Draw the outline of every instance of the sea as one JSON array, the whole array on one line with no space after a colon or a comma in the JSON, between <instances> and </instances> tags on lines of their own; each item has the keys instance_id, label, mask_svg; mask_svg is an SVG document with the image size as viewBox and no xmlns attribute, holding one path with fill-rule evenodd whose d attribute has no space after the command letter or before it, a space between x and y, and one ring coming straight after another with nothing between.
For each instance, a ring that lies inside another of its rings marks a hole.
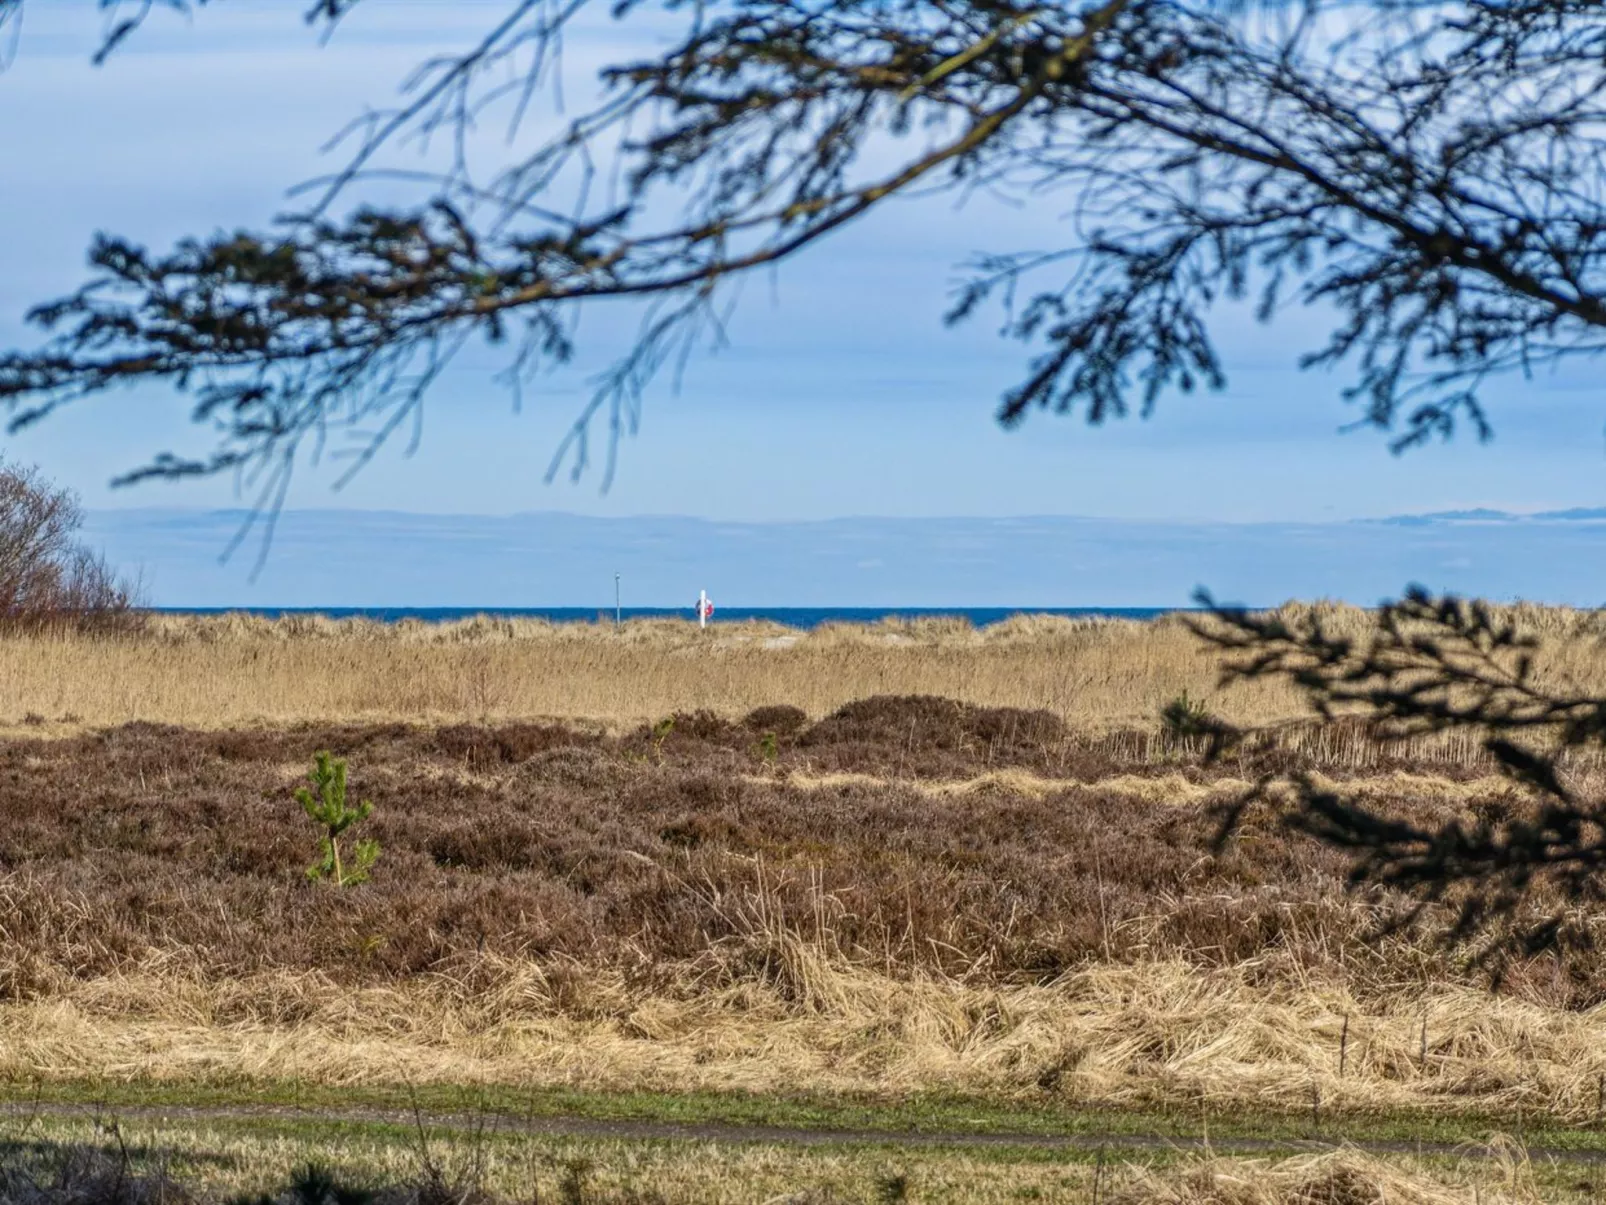
<instances>
[{"instance_id":1,"label":"sea","mask_svg":"<svg viewBox=\"0 0 1606 1205\"><path fill-rule=\"evenodd\" d=\"M872 624L888 619L951 617L965 619L978 628L1021 614L1139 619L1152 619L1179 610L1175 608L1103 607L718 607L711 623L761 620L806 630L828 623ZM222 608L154 608L157 612L179 614L216 614L241 613L270 618L297 615L321 615L333 618L360 618L389 623L405 620L443 622L480 616L534 618L555 622L612 622L616 617L614 608L582 607L367 607L283 608L243 606ZM623 607L616 616L623 620L650 618L695 619L693 608L661 608Z\"/></svg>"}]
</instances>

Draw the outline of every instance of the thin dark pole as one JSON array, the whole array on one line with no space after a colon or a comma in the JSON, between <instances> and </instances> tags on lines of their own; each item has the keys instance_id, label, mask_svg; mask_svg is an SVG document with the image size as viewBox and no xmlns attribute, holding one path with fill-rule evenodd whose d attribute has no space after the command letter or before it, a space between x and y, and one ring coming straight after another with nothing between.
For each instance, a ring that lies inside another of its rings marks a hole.
<instances>
[{"instance_id":1,"label":"thin dark pole","mask_svg":"<svg viewBox=\"0 0 1606 1205\"><path fill-rule=\"evenodd\" d=\"M621 620L620 595L620 575L617 571L615 574L616 598L615 617L616 628L620 626Z\"/></svg>"}]
</instances>

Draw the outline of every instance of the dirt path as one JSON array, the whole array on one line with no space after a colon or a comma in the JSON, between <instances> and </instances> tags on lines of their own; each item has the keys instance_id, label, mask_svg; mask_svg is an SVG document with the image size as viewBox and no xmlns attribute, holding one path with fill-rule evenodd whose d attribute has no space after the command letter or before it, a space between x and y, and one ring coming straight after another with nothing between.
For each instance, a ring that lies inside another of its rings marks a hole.
<instances>
[{"instance_id":1,"label":"dirt path","mask_svg":"<svg viewBox=\"0 0 1606 1205\"><path fill-rule=\"evenodd\" d=\"M1398 1154L1496 1157L1496 1153L1475 1144L1344 1139L1340 1136L1299 1139L1181 1136L1153 1134L1062 1134L784 1127L715 1122L691 1123L598 1119L572 1116L526 1117L503 1114L412 1112L401 1110L301 1108L278 1106L99 1106L42 1102L0 1104L0 1116L19 1118L33 1116L186 1121L292 1121L309 1120L422 1127L428 1134L524 1134L620 1140L670 1140L810 1146L823 1145L880 1145L910 1147L990 1148L1018 1147L1088 1151L1156 1150L1207 1151L1217 1154L1280 1154L1326 1151L1345 1147L1379 1155ZM1533 1161L1606 1164L1606 1151L1542 1147L1523 1148Z\"/></svg>"}]
</instances>

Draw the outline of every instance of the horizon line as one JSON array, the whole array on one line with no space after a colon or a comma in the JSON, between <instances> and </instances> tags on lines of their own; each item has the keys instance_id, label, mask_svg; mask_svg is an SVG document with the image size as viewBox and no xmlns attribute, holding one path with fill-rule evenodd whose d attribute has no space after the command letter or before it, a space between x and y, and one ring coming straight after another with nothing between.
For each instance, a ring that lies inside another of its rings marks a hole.
<instances>
[{"instance_id":1,"label":"horizon line","mask_svg":"<svg viewBox=\"0 0 1606 1205\"><path fill-rule=\"evenodd\" d=\"M449 520L510 520L534 518L560 518L603 523L659 521L756 526L799 526L857 522L896 523L984 522L995 523L1058 521L1123 524L1207 526L1329 526L1409 522L1460 523L1550 521L1571 522L1606 519L1606 506L1561 508L1520 512L1487 507L1467 507L1425 512L1406 512L1381 515L1299 519L1105 516L1070 513L892 515L860 514L802 518L729 518L665 512L606 515L556 509L501 512L461 512L325 506L287 507L277 512L280 518L297 515L379 517ZM104 516L159 514L192 517L226 518L243 522L270 513L248 507L140 506L85 508L85 515Z\"/></svg>"}]
</instances>

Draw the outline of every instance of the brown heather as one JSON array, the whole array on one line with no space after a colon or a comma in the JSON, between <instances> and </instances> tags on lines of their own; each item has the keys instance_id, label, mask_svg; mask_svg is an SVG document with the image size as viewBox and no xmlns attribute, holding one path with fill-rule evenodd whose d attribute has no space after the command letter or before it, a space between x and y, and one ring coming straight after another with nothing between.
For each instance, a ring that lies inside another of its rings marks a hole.
<instances>
[{"instance_id":1,"label":"brown heather","mask_svg":"<svg viewBox=\"0 0 1606 1205\"><path fill-rule=\"evenodd\" d=\"M1152 767L1087 750L1057 751L1058 722L1045 714L979 711L917 698L860 703L777 741L775 763L763 756L758 727L684 715L662 742L645 730L616 739L551 726L337 727L208 733L140 724L60 741L12 741L0 747L7 822L0 835L7 994L34 992L30 960L83 979L138 964L153 950L178 950L207 976L287 968L378 981L432 972L472 954L622 964L690 959L761 924L888 970L1044 982L1091 958L1210 950L1220 963L1257 955L1282 932L1317 931L1363 958L1337 857L1316 847L1247 841L1222 858L1200 860L1212 830L1203 808L1133 787ZM382 841L385 871L362 891L324 892L302 880L312 834L289 794L320 747L353 760L352 790L377 805L363 832ZM1200 772L1179 761L1170 771L1187 793ZM1003 770L1032 774L1024 791Z\"/></svg>"},{"instance_id":2,"label":"brown heather","mask_svg":"<svg viewBox=\"0 0 1606 1205\"><path fill-rule=\"evenodd\" d=\"M1305 1108L1315 1092L1329 1109L1508 1110L1592 1119L1606 1062L1606 971L1592 959L1519 965L1496 997L1479 976L1419 940L1368 940L1394 901L1346 894L1339 857L1260 821L1224 852L1212 854L1209 808L1272 763L1354 777L1304 750L1268 748L1255 764L1206 769L1187 750L1074 737L1052 713L980 709L926 697L852 703L815 724L782 707L733 724L706 713L616 736L543 725L348 725L212 732L136 724L78 737L0 742L0 1077L302 1079L336 1083L560 1083L587 1087L849 1092L876 1096L952 1090L1015 1100ZM352 758L354 790L377 804L366 828L385 845L374 882L342 893L304 880L312 836L289 794L316 748ZM1443 766L1431 775L1400 763L1354 780L1405 811L1467 811L1507 792L1484 768Z\"/></svg>"}]
</instances>

